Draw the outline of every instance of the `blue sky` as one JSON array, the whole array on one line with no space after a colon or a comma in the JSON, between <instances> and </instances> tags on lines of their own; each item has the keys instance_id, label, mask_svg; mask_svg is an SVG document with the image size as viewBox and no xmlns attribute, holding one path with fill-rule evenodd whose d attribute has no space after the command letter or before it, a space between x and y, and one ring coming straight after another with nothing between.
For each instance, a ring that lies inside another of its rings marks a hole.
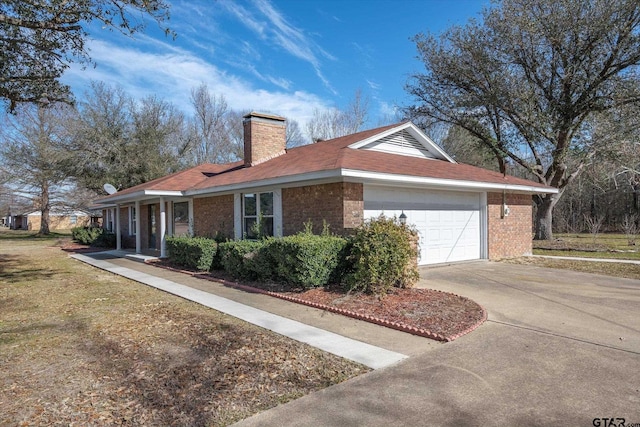
<instances>
[{"instance_id":1,"label":"blue sky","mask_svg":"<svg viewBox=\"0 0 640 427\"><path fill-rule=\"evenodd\" d=\"M296 120L303 126L311 116L314 109L343 108L360 88L370 100L369 127L377 126L380 119L393 114L395 106L411 103L403 87L409 75L422 69L411 37L420 32L438 33L453 24L463 24L470 18L478 17L482 7L489 4L489 0L297 0L242 0L194 1L172 0L169 26L178 34L175 40L164 36L155 23L150 23L146 31L131 38L93 26L89 28L91 39L88 46L97 66L84 69L74 66L64 76L64 82L70 85L80 101L90 80L97 80L120 86L136 98L155 95L173 103L187 114L191 115L190 90L205 82L212 93L224 96L231 108L280 114Z\"/></svg>"}]
</instances>

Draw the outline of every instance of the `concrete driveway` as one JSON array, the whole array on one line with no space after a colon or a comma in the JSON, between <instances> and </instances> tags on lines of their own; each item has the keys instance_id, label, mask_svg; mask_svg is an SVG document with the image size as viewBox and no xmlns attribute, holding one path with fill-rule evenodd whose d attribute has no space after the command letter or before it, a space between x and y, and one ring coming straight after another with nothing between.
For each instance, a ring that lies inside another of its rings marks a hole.
<instances>
[{"instance_id":1,"label":"concrete driveway","mask_svg":"<svg viewBox=\"0 0 640 427\"><path fill-rule=\"evenodd\" d=\"M489 320L475 331L453 342L430 347L405 361L315 393L237 423L243 426L455 426L539 426L554 425L593 426L595 418L625 418L626 425L640 423L640 281L518 265L486 262L425 269L421 285L470 297L484 306L489 314Z\"/></svg>"}]
</instances>

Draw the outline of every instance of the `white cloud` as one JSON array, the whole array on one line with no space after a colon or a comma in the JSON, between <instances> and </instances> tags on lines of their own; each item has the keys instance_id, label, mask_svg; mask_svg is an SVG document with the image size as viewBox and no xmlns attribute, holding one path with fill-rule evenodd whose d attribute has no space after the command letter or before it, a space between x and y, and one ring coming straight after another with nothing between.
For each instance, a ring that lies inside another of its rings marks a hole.
<instances>
[{"instance_id":1,"label":"white cloud","mask_svg":"<svg viewBox=\"0 0 640 427\"><path fill-rule=\"evenodd\" d=\"M237 61L227 61L228 64L251 74L256 77L261 81L270 83L281 88L285 90L289 90L291 88L292 82L284 78L279 77L275 77L267 74L263 74L252 64L247 61L239 60Z\"/></svg>"},{"instance_id":2,"label":"white cloud","mask_svg":"<svg viewBox=\"0 0 640 427\"><path fill-rule=\"evenodd\" d=\"M97 68L88 68L84 70L77 66L72 66L64 76L64 82L71 85L80 101L90 81L94 80L103 81L112 85L118 85L135 98L139 99L149 95L156 95L174 104L188 114L191 114L190 95L191 89L205 82L213 93L224 95L230 107L237 110L266 111L283 115L296 120L303 127L312 116L314 108L324 108L327 104L316 95L303 91L287 92L290 83L285 80L267 76L262 77L286 90L280 91L269 91L255 87L253 84L222 70L187 51L157 40L144 40L156 45L158 52L146 52L100 40L92 40L90 44L91 54L97 64Z\"/></svg>"},{"instance_id":3,"label":"white cloud","mask_svg":"<svg viewBox=\"0 0 640 427\"><path fill-rule=\"evenodd\" d=\"M307 37L303 31L290 24L282 13L276 10L268 0L254 0L255 10L249 10L232 1L225 1L220 3L243 24L261 38L275 44L291 55L308 63L312 66L318 78L322 81L323 85L336 96L337 92L322 72L320 56L333 61L337 59ZM255 14L256 9L261 15Z\"/></svg>"},{"instance_id":4,"label":"white cloud","mask_svg":"<svg viewBox=\"0 0 640 427\"><path fill-rule=\"evenodd\" d=\"M378 110L377 115L384 120L391 122L399 122L402 118L402 113L398 106L382 101L377 101Z\"/></svg>"},{"instance_id":5,"label":"white cloud","mask_svg":"<svg viewBox=\"0 0 640 427\"><path fill-rule=\"evenodd\" d=\"M367 79L366 80L366 81L368 85L372 90L376 90L380 89L381 85L371 80Z\"/></svg>"},{"instance_id":6,"label":"white cloud","mask_svg":"<svg viewBox=\"0 0 640 427\"><path fill-rule=\"evenodd\" d=\"M223 6L230 12L234 15L245 25L252 30L261 37L265 37L265 33L266 23L260 21L254 17L250 11L243 7L239 5L234 1L224 1L219 4Z\"/></svg>"}]
</instances>

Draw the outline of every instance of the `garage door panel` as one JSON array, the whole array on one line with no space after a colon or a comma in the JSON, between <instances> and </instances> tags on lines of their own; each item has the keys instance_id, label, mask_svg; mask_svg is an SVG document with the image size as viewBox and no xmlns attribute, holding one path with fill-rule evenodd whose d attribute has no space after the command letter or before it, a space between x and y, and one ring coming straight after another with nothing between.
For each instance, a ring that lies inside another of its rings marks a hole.
<instances>
[{"instance_id":1,"label":"garage door panel","mask_svg":"<svg viewBox=\"0 0 640 427\"><path fill-rule=\"evenodd\" d=\"M464 210L478 210L480 207L480 200L477 193L434 190L426 190L399 188L394 188L366 185L364 188L364 206L365 210L406 210L418 211L421 210L443 211Z\"/></svg>"},{"instance_id":2,"label":"garage door panel","mask_svg":"<svg viewBox=\"0 0 640 427\"><path fill-rule=\"evenodd\" d=\"M420 265L477 259L481 257L480 208L480 193L408 189L403 189L366 185L364 189L365 218L371 218L383 214L389 217L399 217L402 212L407 216L407 223L414 226L418 230L420 247Z\"/></svg>"},{"instance_id":3,"label":"garage door panel","mask_svg":"<svg viewBox=\"0 0 640 427\"><path fill-rule=\"evenodd\" d=\"M478 259L480 258L480 236L479 211L420 211L404 211L407 216L407 223L415 226L419 234L420 254L420 265ZM365 218L372 218L383 214L388 217L399 216L402 211L366 210Z\"/></svg>"}]
</instances>

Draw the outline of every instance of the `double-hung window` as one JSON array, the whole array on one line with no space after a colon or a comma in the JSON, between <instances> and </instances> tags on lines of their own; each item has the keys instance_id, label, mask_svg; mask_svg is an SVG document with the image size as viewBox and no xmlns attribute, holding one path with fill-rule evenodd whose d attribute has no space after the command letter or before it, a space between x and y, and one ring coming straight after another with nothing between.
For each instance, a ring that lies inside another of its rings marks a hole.
<instances>
[{"instance_id":1,"label":"double-hung window","mask_svg":"<svg viewBox=\"0 0 640 427\"><path fill-rule=\"evenodd\" d=\"M247 193L243 195L243 232L247 239L255 239L264 236L274 236L274 201L273 192L265 192L263 193Z\"/></svg>"},{"instance_id":2,"label":"double-hung window","mask_svg":"<svg viewBox=\"0 0 640 427\"><path fill-rule=\"evenodd\" d=\"M189 234L189 215L188 202L176 202L173 204L174 222L174 236L185 236Z\"/></svg>"},{"instance_id":3,"label":"double-hung window","mask_svg":"<svg viewBox=\"0 0 640 427\"><path fill-rule=\"evenodd\" d=\"M112 209L107 209L106 212L106 227L107 231L112 232L113 230L113 213Z\"/></svg>"},{"instance_id":4,"label":"double-hung window","mask_svg":"<svg viewBox=\"0 0 640 427\"><path fill-rule=\"evenodd\" d=\"M137 219L136 212L136 208L132 206L133 207L129 207L129 235L135 235L136 233L136 225Z\"/></svg>"}]
</instances>

